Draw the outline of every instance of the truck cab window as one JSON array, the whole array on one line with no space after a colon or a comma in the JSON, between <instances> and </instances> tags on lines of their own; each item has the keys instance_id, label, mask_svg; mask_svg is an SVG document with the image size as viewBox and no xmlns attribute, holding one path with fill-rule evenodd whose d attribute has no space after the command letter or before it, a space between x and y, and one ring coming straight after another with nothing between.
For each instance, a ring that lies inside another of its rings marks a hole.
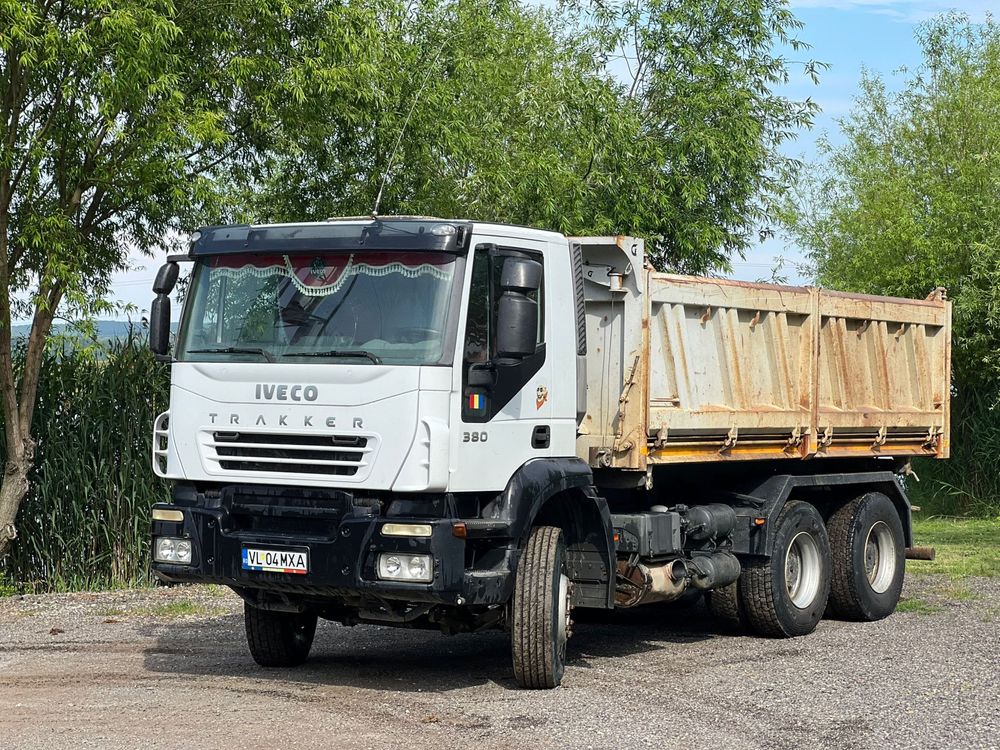
<instances>
[{"instance_id":1,"label":"truck cab window","mask_svg":"<svg viewBox=\"0 0 1000 750\"><path fill-rule=\"evenodd\" d=\"M493 369L493 386L485 389L481 386L470 386L470 373L475 366L487 364L496 357L496 330L499 301L503 291L500 284L505 260L512 255L526 256L543 264L543 259L540 254L515 248L504 248L499 252L494 248L476 248L473 258L464 344L463 379L463 420L470 422L488 422L511 400L540 368L545 359L544 276L538 291L527 295L538 304L538 322L535 353L516 364L506 363ZM477 393L483 398L470 400Z\"/></svg>"},{"instance_id":2,"label":"truck cab window","mask_svg":"<svg viewBox=\"0 0 1000 750\"><path fill-rule=\"evenodd\" d=\"M475 252L473 263L464 348L464 360L467 370L469 365L487 362L496 355L494 334L496 323L497 306L502 292L500 281L504 262L507 256L479 247ZM539 310L537 344L544 344L544 279L539 291L527 295L536 302ZM541 254L517 251L539 262L543 260Z\"/></svg>"}]
</instances>

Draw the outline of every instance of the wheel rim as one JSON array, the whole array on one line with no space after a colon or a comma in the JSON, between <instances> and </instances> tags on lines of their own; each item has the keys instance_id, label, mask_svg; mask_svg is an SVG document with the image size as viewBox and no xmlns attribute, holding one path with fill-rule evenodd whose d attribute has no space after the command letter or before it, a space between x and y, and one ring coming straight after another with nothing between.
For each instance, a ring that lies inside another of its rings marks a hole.
<instances>
[{"instance_id":1,"label":"wheel rim","mask_svg":"<svg viewBox=\"0 0 1000 750\"><path fill-rule=\"evenodd\" d=\"M889 589L895 576L896 568L896 560L895 547L891 531L886 523L878 520L869 530L865 544L865 568L869 584L876 593L884 593Z\"/></svg>"},{"instance_id":2,"label":"wheel rim","mask_svg":"<svg viewBox=\"0 0 1000 750\"><path fill-rule=\"evenodd\" d=\"M817 542L809 532L804 531L797 534L792 540L786 552L785 563L785 582L788 595L793 605L803 610L813 603L819 591L822 571L821 558Z\"/></svg>"},{"instance_id":3,"label":"wheel rim","mask_svg":"<svg viewBox=\"0 0 1000 750\"><path fill-rule=\"evenodd\" d=\"M566 646L569 634L570 604L569 599L570 595L569 590L569 578L565 573L561 573L559 581L557 627L557 645L559 656L561 661L565 660Z\"/></svg>"}]
</instances>

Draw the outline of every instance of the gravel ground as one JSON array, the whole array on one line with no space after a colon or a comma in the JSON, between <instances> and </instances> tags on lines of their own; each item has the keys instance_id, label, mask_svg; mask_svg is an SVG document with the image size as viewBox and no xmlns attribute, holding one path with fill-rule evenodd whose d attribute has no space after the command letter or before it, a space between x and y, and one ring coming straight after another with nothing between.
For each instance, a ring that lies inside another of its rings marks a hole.
<instances>
[{"instance_id":1,"label":"gravel ground","mask_svg":"<svg viewBox=\"0 0 1000 750\"><path fill-rule=\"evenodd\" d=\"M447 637L428 632L321 623L309 663L298 670L262 670L252 663L244 645L241 603L228 590L199 587L0 599L0 748L304 748L633 748L1000 748L1000 579L971 579L957 587L940 578L916 577L907 581L905 611L871 625L824 621L812 636L790 640L770 640L722 632L699 606L639 609L611 623L579 623L570 642L570 662L562 689L540 692L518 690L511 679L507 641L501 632Z\"/></svg>"}]
</instances>

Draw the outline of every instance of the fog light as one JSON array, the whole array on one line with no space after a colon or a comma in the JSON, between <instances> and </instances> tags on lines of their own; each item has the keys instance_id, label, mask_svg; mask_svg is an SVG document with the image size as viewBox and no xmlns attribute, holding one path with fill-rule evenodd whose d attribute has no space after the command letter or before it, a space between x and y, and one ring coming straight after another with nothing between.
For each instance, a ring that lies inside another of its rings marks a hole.
<instances>
[{"instance_id":1,"label":"fog light","mask_svg":"<svg viewBox=\"0 0 1000 750\"><path fill-rule=\"evenodd\" d=\"M154 560L158 562L163 562L179 564L190 564L192 560L192 545L190 541L191 540L167 537L157 537L154 541Z\"/></svg>"},{"instance_id":2,"label":"fog light","mask_svg":"<svg viewBox=\"0 0 1000 750\"><path fill-rule=\"evenodd\" d=\"M183 512L179 510L160 508L154 508L152 511L152 520L157 521L179 522L183 522L184 518Z\"/></svg>"},{"instance_id":3,"label":"fog light","mask_svg":"<svg viewBox=\"0 0 1000 750\"><path fill-rule=\"evenodd\" d=\"M390 523L384 523L381 529L381 534L387 536L422 537L428 537L432 536L432 526L428 524Z\"/></svg>"},{"instance_id":4,"label":"fog light","mask_svg":"<svg viewBox=\"0 0 1000 750\"><path fill-rule=\"evenodd\" d=\"M379 555L378 562L378 578L385 580L430 583L433 578L433 567L431 555L412 555L393 553L384 553Z\"/></svg>"}]
</instances>

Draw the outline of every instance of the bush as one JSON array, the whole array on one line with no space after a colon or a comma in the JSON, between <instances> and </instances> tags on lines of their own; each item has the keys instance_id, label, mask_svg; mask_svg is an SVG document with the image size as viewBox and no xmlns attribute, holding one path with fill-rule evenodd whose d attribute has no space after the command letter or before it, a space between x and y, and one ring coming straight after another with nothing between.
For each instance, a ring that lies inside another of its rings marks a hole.
<instances>
[{"instance_id":1,"label":"bush","mask_svg":"<svg viewBox=\"0 0 1000 750\"><path fill-rule=\"evenodd\" d=\"M37 439L36 459L29 494L21 506L18 523L19 535L0 572L0 580L6 579L23 591L46 591L140 585L149 582L149 506L168 497L168 486L154 476L151 466L151 431L153 419L168 403L169 369L154 359L139 336L134 334L98 347L81 348L67 342L45 354L33 427Z\"/></svg>"},{"instance_id":2,"label":"bush","mask_svg":"<svg viewBox=\"0 0 1000 750\"><path fill-rule=\"evenodd\" d=\"M1000 408L997 394L989 391L968 390L952 397L951 459L944 461L922 459L915 462L915 469L921 481L908 484L911 500L922 507L923 515L972 516L1000 519Z\"/></svg>"}]
</instances>

